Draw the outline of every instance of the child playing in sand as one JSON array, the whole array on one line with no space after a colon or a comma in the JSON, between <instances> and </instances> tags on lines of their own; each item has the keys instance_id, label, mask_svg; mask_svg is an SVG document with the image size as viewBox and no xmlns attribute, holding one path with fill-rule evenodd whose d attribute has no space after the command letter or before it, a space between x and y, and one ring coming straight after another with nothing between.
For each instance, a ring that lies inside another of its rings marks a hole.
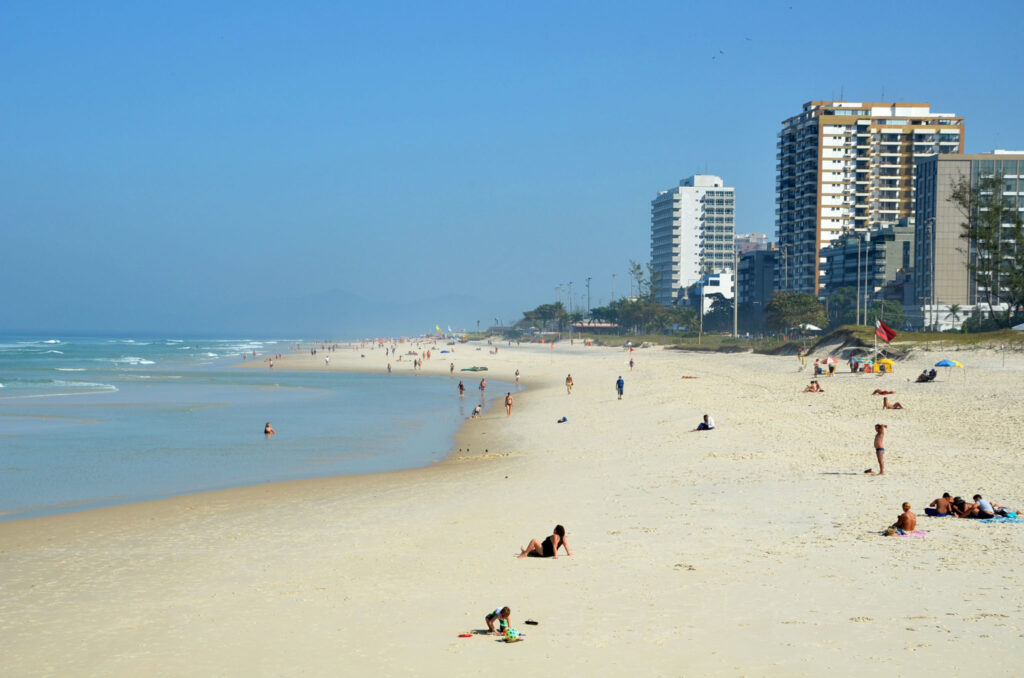
<instances>
[{"instance_id":1,"label":"child playing in sand","mask_svg":"<svg viewBox=\"0 0 1024 678\"><path fill-rule=\"evenodd\" d=\"M503 635L509 627L510 608L506 606L496 609L484 617L487 624L489 632L501 635ZM498 621L499 627L497 630L494 625Z\"/></svg>"}]
</instances>

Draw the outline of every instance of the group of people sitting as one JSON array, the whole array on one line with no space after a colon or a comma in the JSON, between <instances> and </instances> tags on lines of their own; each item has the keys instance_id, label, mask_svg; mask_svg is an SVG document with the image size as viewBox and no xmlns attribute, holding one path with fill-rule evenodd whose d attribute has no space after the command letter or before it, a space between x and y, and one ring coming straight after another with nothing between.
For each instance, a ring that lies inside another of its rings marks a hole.
<instances>
[{"instance_id":1,"label":"group of people sitting","mask_svg":"<svg viewBox=\"0 0 1024 678\"><path fill-rule=\"evenodd\" d=\"M984 499L980 494L973 495L973 502L967 502L961 497L951 497L947 491L940 498L933 500L925 510L926 516L939 517L953 516L961 518L990 519L998 516L1008 516L1017 512Z\"/></svg>"},{"instance_id":2,"label":"group of people sitting","mask_svg":"<svg viewBox=\"0 0 1024 678\"><path fill-rule=\"evenodd\" d=\"M814 375L816 376L826 374L826 373L830 376L834 375L836 365L834 361L825 360L827 361L823 362L818 359L817 358L814 363Z\"/></svg>"},{"instance_id":3,"label":"group of people sitting","mask_svg":"<svg viewBox=\"0 0 1024 678\"><path fill-rule=\"evenodd\" d=\"M917 377L916 382L919 383L924 383L934 381L937 375L935 368L929 370L927 369L923 370L921 374Z\"/></svg>"},{"instance_id":4,"label":"group of people sitting","mask_svg":"<svg viewBox=\"0 0 1024 678\"><path fill-rule=\"evenodd\" d=\"M823 393L824 391L817 380L811 380L810 384L805 388L803 392L808 393Z\"/></svg>"}]
</instances>

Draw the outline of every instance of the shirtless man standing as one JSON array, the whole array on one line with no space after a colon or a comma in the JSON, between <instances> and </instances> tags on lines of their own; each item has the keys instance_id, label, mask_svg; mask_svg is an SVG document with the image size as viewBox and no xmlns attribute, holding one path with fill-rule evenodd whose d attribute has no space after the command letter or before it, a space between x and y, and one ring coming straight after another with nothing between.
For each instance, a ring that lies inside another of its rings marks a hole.
<instances>
[{"instance_id":1,"label":"shirtless man standing","mask_svg":"<svg viewBox=\"0 0 1024 678\"><path fill-rule=\"evenodd\" d=\"M884 438L887 425L883 424L876 424L875 429L874 446L879 466L879 471L876 475L884 475ZM875 474L871 469L867 469L864 473Z\"/></svg>"}]
</instances>

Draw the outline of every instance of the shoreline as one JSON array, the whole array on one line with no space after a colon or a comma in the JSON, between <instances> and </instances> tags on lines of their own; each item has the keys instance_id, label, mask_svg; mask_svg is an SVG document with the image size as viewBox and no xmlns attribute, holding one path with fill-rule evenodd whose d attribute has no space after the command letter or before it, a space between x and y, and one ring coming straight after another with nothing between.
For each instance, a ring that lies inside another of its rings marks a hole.
<instances>
[{"instance_id":1,"label":"shoreline","mask_svg":"<svg viewBox=\"0 0 1024 678\"><path fill-rule=\"evenodd\" d=\"M970 377L914 385L920 364L900 364L895 374L823 377L825 394L802 394L809 377L792 357L690 354L638 348L632 374L622 349L563 345L554 349L510 348L487 360L492 375L518 364L531 388L508 419L495 410L462 426L454 455L425 469L276 483L73 514L0 524L0 569L7 595L0 603L12 676L36 673L131 675L333 673L341 660L354 673L434 676L475 671L500 661L499 673L511 675L550 661L571 674L853 676L865 672L924 676L964 662L995 675L1013 675L1024 642L1017 620L1024 609L1024 579L1015 566L1024 554L1024 527L926 519L921 508L943 491L974 492L1015 507L1019 502L1019 437L1006 418L1024 415L1024 358L980 352L971 356ZM484 637L456 637L483 627L483 614L499 605L511 606L513 626L527 631L528 641L507 647ZM573 557L519 560L515 556L530 538L542 539L556 522L565 525ZM880 537L905 500L911 502L929 538L913 540ZM878 478L861 473L873 460L870 429L876 420L889 423L887 475ZM907 410L882 412L872 388L894 388ZM705 411L719 426L711 433L690 432ZM612 385L620 370L626 381L625 398L617 400ZM568 371L577 385L570 397L560 385ZM533 617L542 624L525 630L521 620ZM53 656L56 641L67 656Z\"/></svg>"}]
</instances>

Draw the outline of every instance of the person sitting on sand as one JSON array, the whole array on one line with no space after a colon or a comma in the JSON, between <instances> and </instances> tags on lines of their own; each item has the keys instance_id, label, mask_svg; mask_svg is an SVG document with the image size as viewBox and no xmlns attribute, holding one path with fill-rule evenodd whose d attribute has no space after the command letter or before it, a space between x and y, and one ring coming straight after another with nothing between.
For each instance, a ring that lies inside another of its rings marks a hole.
<instances>
[{"instance_id":1,"label":"person sitting on sand","mask_svg":"<svg viewBox=\"0 0 1024 678\"><path fill-rule=\"evenodd\" d=\"M973 517L979 519L990 519L995 517L996 512L993 506L989 501L984 499L980 494L976 494L973 498L975 505L975 509Z\"/></svg>"},{"instance_id":2,"label":"person sitting on sand","mask_svg":"<svg viewBox=\"0 0 1024 678\"><path fill-rule=\"evenodd\" d=\"M927 369L922 371L922 372L916 379L916 383L924 383L929 381L929 374Z\"/></svg>"},{"instance_id":3,"label":"person sitting on sand","mask_svg":"<svg viewBox=\"0 0 1024 678\"><path fill-rule=\"evenodd\" d=\"M501 635L509 628L510 608L506 606L501 608L496 609L492 612L486 615L485 618L489 632ZM497 621L500 628L496 629L494 625Z\"/></svg>"},{"instance_id":4,"label":"person sitting on sand","mask_svg":"<svg viewBox=\"0 0 1024 678\"><path fill-rule=\"evenodd\" d=\"M916 515L910 510L911 506L909 502L905 502L902 506L904 512L898 516L896 521L886 532L887 536L904 535L913 534L916 528Z\"/></svg>"},{"instance_id":5,"label":"person sitting on sand","mask_svg":"<svg viewBox=\"0 0 1024 678\"><path fill-rule=\"evenodd\" d=\"M703 420L693 431L705 431L714 430L715 426L713 419L707 414L703 415Z\"/></svg>"},{"instance_id":6,"label":"person sitting on sand","mask_svg":"<svg viewBox=\"0 0 1024 678\"><path fill-rule=\"evenodd\" d=\"M471 418L476 418L480 416L482 411L482 406L478 403L473 410L471 416Z\"/></svg>"},{"instance_id":7,"label":"person sitting on sand","mask_svg":"<svg viewBox=\"0 0 1024 678\"><path fill-rule=\"evenodd\" d=\"M266 422L264 430L264 434L269 437L275 435L276 432L272 426L270 422Z\"/></svg>"},{"instance_id":8,"label":"person sitting on sand","mask_svg":"<svg viewBox=\"0 0 1024 678\"><path fill-rule=\"evenodd\" d=\"M901 403L897 402L893 403L889 403L888 398L883 396L883 402L882 409L904 409Z\"/></svg>"},{"instance_id":9,"label":"person sitting on sand","mask_svg":"<svg viewBox=\"0 0 1024 678\"><path fill-rule=\"evenodd\" d=\"M960 497L955 497L953 501L953 515L959 518L972 518L977 506L972 503L968 503Z\"/></svg>"},{"instance_id":10,"label":"person sitting on sand","mask_svg":"<svg viewBox=\"0 0 1024 678\"><path fill-rule=\"evenodd\" d=\"M557 560L557 552L560 547L564 547L567 557L572 555L565 539L565 528L561 525L556 525L552 535L548 536L543 542L539 542L535 539L531 540L527 547L521 549L521 553L517 558L534 557L550 557Z\"/></svg>"},{"instance_id":11,"label":"person sitting on sand","mask_svg":"<svg viewBox=\"0 0 1024 678\"><path fill-rule=\"evenodd\" d=\"M885 396L888 395L896 393L894 392L896 391L887 390L875 389L872 393L872 395L881 395Z\"/></svg>"},{"instance_id":12,"label":"person sitting on sand","mask_svg":"<svg viewBox=\"0 0 1024 678\"><path fill-rule=\"evenodd\" d=\"M933 500L925 510L926 515L934 517L943 517L951 515L953 511L953 502L950 494L946 492L939 498Z\"/></svg>"},{"instance_id":13,"label":"person sitting on sand","mask_svg":"<svg viewBox=\"0 0 1024 678\"><path fill-rule=\"evenodd\" d=\"M817 380L812 380L809 385L805 388L803 392L816 393L822 393L824 392Z\"/></svg>"}]
</instances>

